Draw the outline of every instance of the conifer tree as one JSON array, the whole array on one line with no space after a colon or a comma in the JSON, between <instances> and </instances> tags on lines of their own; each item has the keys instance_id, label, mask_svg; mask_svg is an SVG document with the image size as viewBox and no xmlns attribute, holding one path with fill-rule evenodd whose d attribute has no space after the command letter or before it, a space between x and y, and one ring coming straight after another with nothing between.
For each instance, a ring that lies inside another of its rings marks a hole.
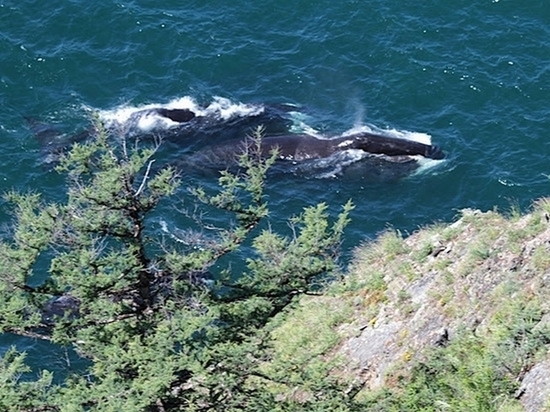
<instances>
[{"instance_id":1,"label":"conifer tree","mask_svg":"<svg viewBox=\"0 0 550 412\"><path fill-rule=\"evenodd\" d=\"M21 380L20 375L27 370L23 355L11 349L0 362L0 409L70 411L284 410L292 407L279 392L285 383L280 376L265 376L260 365L270 360L270 320L286 311L301 294L310 293L316 281L336 268L338 247L352 207L349 202L331 225L325 204L307 208L290 222L294 234L286 237L264 228L252 241L252 251L237 274L231 265L208 281L209 268L221 258L237 250L269 212L263 194L266 174L277 154L265 159L260 154L261 130L256 130L250 140L249 150L240 157L238 172L222 171L217 194L198 187L191 192L194 198L231 216L230 223L200 244L165 241L151 227L160 202L176 202L182 181L172 167L154 169L155 148L141 148L111 137L99 125L94 140L73 147L57 169L69 177L66 202L47 202L38 194L7 193L6 198L13 206L14 228L0 243L0 331L43 340L75 349L80 356L89 360L89 367L54 385L53 374L45 364L37 380ZM350 399L332 379L317 383L319 400L343 408Z\"/></svg>"}]
</instances>

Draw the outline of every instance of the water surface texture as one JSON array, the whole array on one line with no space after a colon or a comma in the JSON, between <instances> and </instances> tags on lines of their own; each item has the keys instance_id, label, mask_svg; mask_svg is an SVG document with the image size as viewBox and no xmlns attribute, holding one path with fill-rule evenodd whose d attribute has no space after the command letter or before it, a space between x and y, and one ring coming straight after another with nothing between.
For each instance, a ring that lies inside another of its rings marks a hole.
<instances>
[{"instance_id":1,"label":"water surface texture","mask_svg":"<svg viewBox=\"0 0 550 412\"><path fill-rule=\"evenodd\" d=\"M22 1L0 2L0 192L11 189L41 191L54 200L62 194L63 178L44 165L43 153L24 119L37 118L68 131L80 131L87 125L88 108L114 115L122 110L185 101L208 107L215 101L225 101L231 107L291 104L301 108L292 120L299 126L330 136L367 126L407 135L420 134L445 149L447 161L403 179L384 182L342 177L305 178L286 175L273 177L268 184L270 219L276 225L309 204L325 201L334 213L350 197L356 205L344 247L348 250L391 225L406 233L434 221L451 221L461 208L506 209L515 204L525 209L535 199L550 193L548 154L550 150L550 3L540 0L426 1L422 2L354 1L278 2L168 1L91 2L82 0ZM42 348L24 340L32 355ZM3 349L15 341L0 341ZM3 224L8 218L3 211L0 218Z\"/></svg>"}]
</instances>

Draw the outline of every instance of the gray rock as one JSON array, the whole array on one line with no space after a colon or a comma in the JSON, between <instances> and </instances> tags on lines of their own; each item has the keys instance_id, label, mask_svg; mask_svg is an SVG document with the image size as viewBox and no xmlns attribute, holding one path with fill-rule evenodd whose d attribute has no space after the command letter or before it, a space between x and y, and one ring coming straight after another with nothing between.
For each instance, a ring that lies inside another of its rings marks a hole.
<instances>
[{"instance_id":1,"label":"gray rock","mask_svg":"<svg viewBox=\"0 0 550 412\"><path fill-rule=\"evenodd\" d=\"M521 385L516 395L525 408L525 410L529 412L550 411L550 361L547 360L537 364L525 375Z\"/></svg>"}]
</instances>

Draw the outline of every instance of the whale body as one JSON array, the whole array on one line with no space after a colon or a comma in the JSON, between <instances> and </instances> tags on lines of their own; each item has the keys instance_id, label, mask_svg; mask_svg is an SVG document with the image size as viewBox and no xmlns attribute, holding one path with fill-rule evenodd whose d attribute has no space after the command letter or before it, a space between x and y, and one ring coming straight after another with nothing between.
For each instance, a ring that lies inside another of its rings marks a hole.
<instances>
[{"instance_id":1,"label":"whale body","mask_svg":"<svg viewBox=\"0 0 550 412\"><path fill-rule=\"evenodd\" d=\"M262 156L267 157L275 150L277 151L277 158L282 161L302 162L303 161L327 158L341 152L351 150L357 150L374 155L382 155L392 158L403 157L421 156L425 158L439 160L445 157L444 153L438 146L421 143L416 141L364 132L354 134L329 138L320 138L303 134L292 134L276 136L268 136L261 139L260 151ZM195 162L207 165L216 165L222 168L235 164L238 156L252 149L253 142L251 138L235 140L211 146L197 152L194 156Z\"/></svg>"},{"instance_id":2,"label":"whale body","mask_svg":"<svg viewBox=\"0 0 550 412\"><path fill-rule=\"evenodd\" d=\"M419 155L427 158L440 160L444 158L444 153L439 147L425 144L416 141L364 132L326 139L321 139L308 135L292 135L268 137L262 140L262 152L277 149L281 158L291 160L300 160L327 157L337 152L352 149L360 150L372 154L380 154L390 156L412 156Z\"/></svg>"}]
</instances>

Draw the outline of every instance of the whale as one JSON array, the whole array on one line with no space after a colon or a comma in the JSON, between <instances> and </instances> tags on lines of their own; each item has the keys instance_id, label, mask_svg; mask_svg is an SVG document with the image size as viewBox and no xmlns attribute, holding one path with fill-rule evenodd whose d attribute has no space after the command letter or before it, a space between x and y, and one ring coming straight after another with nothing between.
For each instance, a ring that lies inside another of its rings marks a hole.
<instances>
[{"instance_id":1,"label":"whale","mask_svg":"<svg viewBox=\"0 0 550 412\"><path fill-rule=\"evenodd\" d=\"M300 162L328 158L340 152L355 150L372 155L378 155L391 158L395 161L409 160L417 156L429 159L440 160L445 158L445 154L439 146L427 144L412 140L367 132L360 132L348 135L323 138L305 134L290 134L274 136L268 136L261 138L259 150L262 157L270 156L275 150L277 154L277 160L289 162ZM216 166L222 168L234 165L240 155L253 151L254 141L251 137L239 140L235 140L213 145L201 150L194 155L194 161L200 164Z\"/></svg>"},{"instance_id":2,"label":"whale","mask_svg":"<svg viewBox=\"0 0 550 412\"><path fill-rule=\"evenodd\" d=\"M297 107L287 104L266 104L251 106L241 110L239 106L229 107L213 105L206 106L197 106L189 108L184 107L154 106L132 109L116 109L99 113L99 118L103 126L111 133L118 136L147 143L155 143L160 140L175 150L188 149L194 151L211 144L214 140L218 142L242 139L251 130L261 126L267 134L274 135L288 133L292 126L291 113Z\"/></svg>"},{"instance_id":3,"label":"whale","mask_svg":"<svg viewBox=\"0 0 550 412\"><path fill-rule=\"evenodd\" d=\"M176 149L189 148L195 149L205 146L215 136L217 141L224 140L238 139L254 128L261 126L273 133L281 133L286 131L291 122L283 115L292 108L283 105L278 106L265 106L264 109L252 115L220 117L218 113L206 113L186 108L175 108L159 106L137 110L121 121L104 118L98 113L99 120L108 133L114 136L127 139L138 140L145 144L155 144L162 141ZM66 152L75 143L82 143L94 137L97 132L96 126L92 125L75 134L65 131L63 125L46 123L33 116L23 116L29 129L39 144L43 154L42 159L43 163L55 164L61 155Z\"/></svg>"},{"instance_id":4,"label":"whale","mask_svg":"<svg viewBox=\"0 0 550 412\"><path fill-rule=\"evenodd\" d=\"M438 146L430 145L411 140L364 132L326 139L322 139L308 135L291 135L267 137L261 141L262 153L269 152L277 148L279 158L286 160L300 160L327 157L337 152L345 150L360 150L364 152L389 156L421 156L432 159L439 160L444 158L444 153Z\"/></svg>"},{"instance_id":5,"label":"whale","mask_svg":"<svg viewBox=\"0 0 550 412\"><path fill-rule=\"evenodd\" d=\"M223 170L238 172L241 167L240 158L246 152L256 159L258 155L265 159L276 153L275 161L270 170L270 177L289 175L299 178L327 179L340 178L347 180L360 180L366 183L392 182L413 175L418 171L431 169L439 164L446 156L445 152L438 146L413 140L369 132L360 131L350 134L331 136L317 136L306 134L267 135L259 140L249 137L212 144L197 151L180 154L169 163L182 174L193 176L213 177Z\"/></svg>"}]
</instances>

